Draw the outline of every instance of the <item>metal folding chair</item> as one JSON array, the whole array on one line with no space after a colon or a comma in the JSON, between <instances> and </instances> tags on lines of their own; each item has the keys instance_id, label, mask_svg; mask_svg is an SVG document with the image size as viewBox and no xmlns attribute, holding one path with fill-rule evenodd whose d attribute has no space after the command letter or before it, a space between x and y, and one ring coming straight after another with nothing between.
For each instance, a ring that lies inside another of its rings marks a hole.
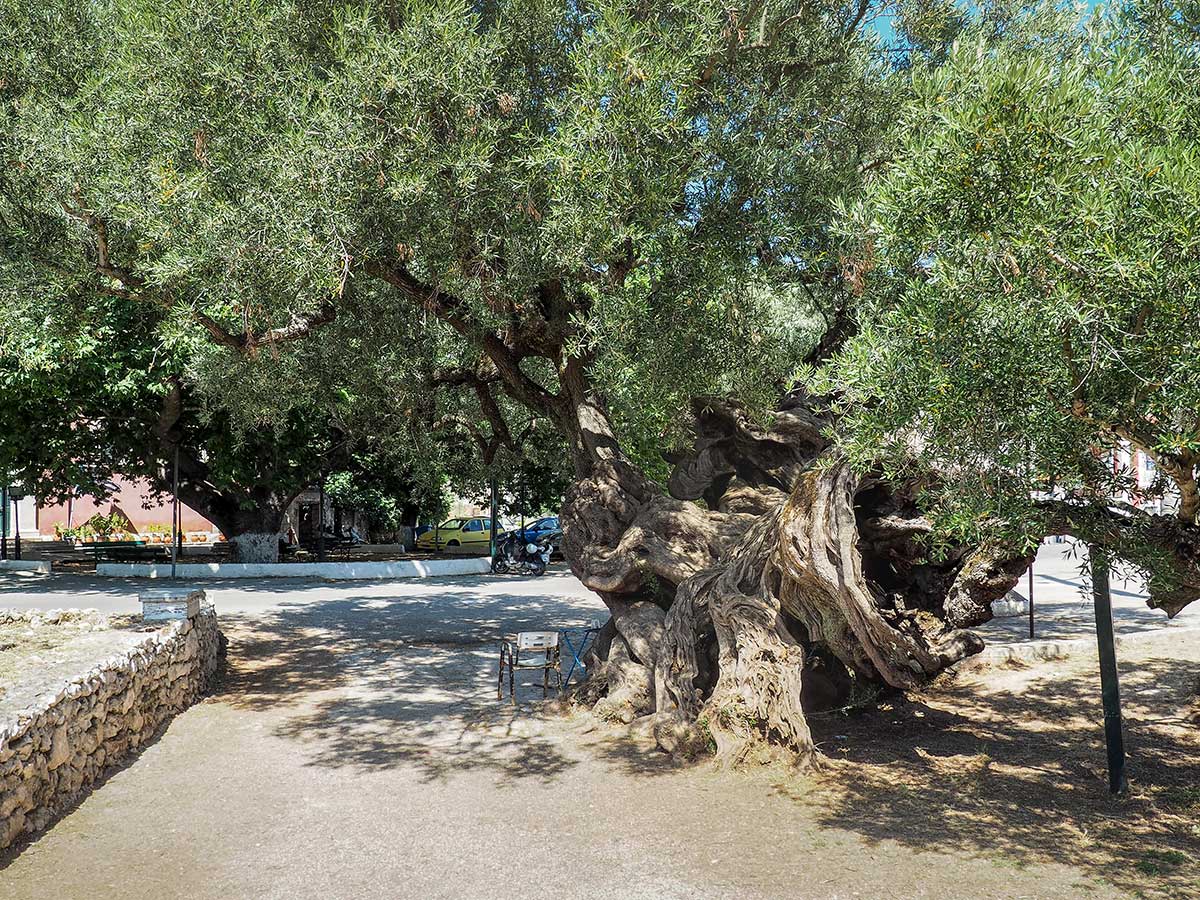
<instances>
[{"instance_id":1,"label":"metal folding chair","mask_svg":"<svg viewBox=\"0 0 1200 900\"><path fill-rule=\"evenodd\" d=\"M560 694L562 690L562 674L559 666L560 658L559 633L555 631L525 632L507 636L501 641L497 686L497 698L502 699L504 676L507 667L510 697L515 703L515 671L542 669L543 697L547 696L550 676L552 671Z\"/></svg>"},{"instance_id":2,"label":"metal folding chair","mask_svg":"<svg viewBox=\"0 0 1200 900\"><path fill-rule=\"evenodd\" d=\"M598 621L594 621L586 627L564 628L561 632L566 649L570 656L567 673L563 681L563 688L569 687L574 674L577 669L582 677L586 677L586 665L583 661L583 657L589 646L596 638L601 630L601 625Z\"/></svg>"}]
</instances>

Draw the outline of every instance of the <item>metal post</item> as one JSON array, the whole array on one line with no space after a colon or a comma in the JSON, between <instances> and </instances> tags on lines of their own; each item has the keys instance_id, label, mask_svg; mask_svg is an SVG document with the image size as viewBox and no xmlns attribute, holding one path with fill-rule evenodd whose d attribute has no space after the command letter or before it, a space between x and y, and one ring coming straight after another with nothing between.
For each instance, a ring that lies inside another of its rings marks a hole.
<instances>
[{"instance_id":1,"label":"metal post","mask_svg":"<svg viewBox=\"0 0 1200 900\"><path fill-rule=\"evenodd\" d=\"M14 557L17 561L21 559L21 545L19 519L19 500L14 502L13 510L14 536Z\"/></svg>"},{"instance_id":2,"label":"metal post","mask_svg":"<svg viewBox=\"0 0 1200 900\"><path fill-rule=\"evenodd\" d=\"M1102 550L1093 546L1090 553L1104 716L1104 726L1108 760L1110 793L1115 794L1123 793L1127 787L1118 676L1114 640L1108 561Z\"/></svg>"},{"instance_id":3,"label":"metal post","mask_svg":"<svg viewBox=\"0 0 1200 900\"><path fill-rule=\"evenodd\" d=\"M325 478L324 473L321 473L319 481L319 500L317 516L317 542L318 562L325 562L324 521L325 491Z\"/></svg>"},{"instance_id":4,"label":"metal post","mask_svg":"<svg viewBox=\"0 0 1200 900\"><path fill-rule=\"evenodd\" d=\"M1031 562L1028 572L1028 602L1029 636L1030 640L1034 640L1035 634L1034 601L1034 589L1033 585L1034 569L1034 563Z\"/></svg>"},{"instance_id":5,"label":"metal post","mask_svg":"<svg viewBox=\"0 0 1200 900\"><path fill-rule=\"evenodd\" d=\"M173 581L177 576L177 561L179 545L180 529L179 484L179 446L177 442L174 450L173 473L172 533L171 548L171 577Z\"/></svg>"},{"instance_id":6,"label":"metal post","mask_svg":"<svg viewBox=\"0 0 1200 900\"><path fill-rule=\"evenodd\" d=\"M494 475L491 480L490 515L490 556L495 557L497 549L497 521L496 521L498 502L498 488Z\"/></svg>"},{"instance_id":7,"label":"metal post","mask_svg":"<svg viewBox=\"0 0 1200 900\"><path fill-rule=\"evenodd\" d=\"M8 559L7 547L9 520L9 494L7 486L0 487L0 503L4 507L0 515L0 559Z\"/></svg>"}]
</instances>

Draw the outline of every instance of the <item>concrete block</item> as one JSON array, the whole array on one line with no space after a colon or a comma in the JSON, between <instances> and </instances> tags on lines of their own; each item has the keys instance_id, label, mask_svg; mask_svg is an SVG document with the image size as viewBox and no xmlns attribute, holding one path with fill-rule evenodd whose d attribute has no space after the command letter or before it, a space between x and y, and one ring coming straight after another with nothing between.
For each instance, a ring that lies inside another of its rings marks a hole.
<instances>
[{"instance_id":1,"label":"concrete block","mask_svg":"<svg viewBox=\"0 0 1200 900\"><path fill-rule=\"evenodd\" d=\"M1023 616L1027 616L1029 611L1029 604L1028 599L1015 590L1010 590L1005 596L992 602L992 612L994 617L999 618Z\"/></svg>"},{"instance_id":2,"label":"concrete block","mask_svg":"<svg viewBox=\"0 0 1200 900\"><path fill-rule=\"evenodd\" d=\"M0 572L5 571L39 574L51 574L51 561L47 560L20 560L8 559L6 560L0 560Z\"/></svg>"},{"instance_id":3,"label":"concrete block","mask_svg":"<svg viewBox=\"0 0 1200 900\"><path fill-rule=\"evenodd\" d=\"M168 621L194 618L199 613L201 605L205 598L205 591L198 589L165 589L139 592L144 622Z\"/></svg>"},{"instance_id":4,"label":"concrete block","mask_svg":"<svg viewBox=\"0 0 1200 900\"><path fill-rule=\"evenodd\" d=\"M192 563L176 565L177 574L184 578L318 578L330 580L390 579L482 575L490 572L490 559L486 557L459 557L438 559L309 563ZM102 563L97 564L97 574L103 576L161 578L170 576L170 565L134 563Z\"/></svg>"}]
</instances>

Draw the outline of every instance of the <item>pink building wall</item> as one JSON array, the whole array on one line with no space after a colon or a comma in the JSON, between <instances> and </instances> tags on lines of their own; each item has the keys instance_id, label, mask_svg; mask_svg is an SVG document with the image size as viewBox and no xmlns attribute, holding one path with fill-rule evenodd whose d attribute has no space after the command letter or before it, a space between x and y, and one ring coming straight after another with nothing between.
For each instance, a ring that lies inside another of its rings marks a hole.
<instances>
[{"instance_id":1,"label":"pink building wall","mask_svg":"<svg viewBox=\"0 0 1200 900\"><path fill-rule=\"evenodd\" d=\"M139 531L152 524L170 527L172 510L169 497L162 502L151 500L147 483L116 479L117 490L107 500L97 501L90 497L77 497L71 503L39 507L37 514L37 530L42 535L53 536L56 524L77 527L97 513L109 515L115 506L120 508ZM199 531L215 531L213 524L185 504L181 504L181 528L182 532Z\"/></svg>"}]
</instances>

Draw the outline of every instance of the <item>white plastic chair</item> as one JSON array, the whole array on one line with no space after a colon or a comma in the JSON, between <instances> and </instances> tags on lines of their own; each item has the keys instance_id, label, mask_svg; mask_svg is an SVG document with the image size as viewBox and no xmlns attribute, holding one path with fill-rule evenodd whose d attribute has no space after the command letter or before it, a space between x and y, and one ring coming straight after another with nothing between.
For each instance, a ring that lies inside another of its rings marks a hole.
<instances>
[{"instance_id":1,"label":"white plastic chair","mask_svg":"<svg viewBox=\"0 0 1200 900\"><path fill-rule=\"evenodd\" d=\"M497 687L497 698L502 699L505 668L508 668L510 697L515 703L515 670L541 670L543 674L543 697L547 696L550 676L553 671L560 694L562 689L562 677L559 665L560 661L559 633L555 631L523 632L507 636L501 642Z\"/></svg>"}]
</instances>

